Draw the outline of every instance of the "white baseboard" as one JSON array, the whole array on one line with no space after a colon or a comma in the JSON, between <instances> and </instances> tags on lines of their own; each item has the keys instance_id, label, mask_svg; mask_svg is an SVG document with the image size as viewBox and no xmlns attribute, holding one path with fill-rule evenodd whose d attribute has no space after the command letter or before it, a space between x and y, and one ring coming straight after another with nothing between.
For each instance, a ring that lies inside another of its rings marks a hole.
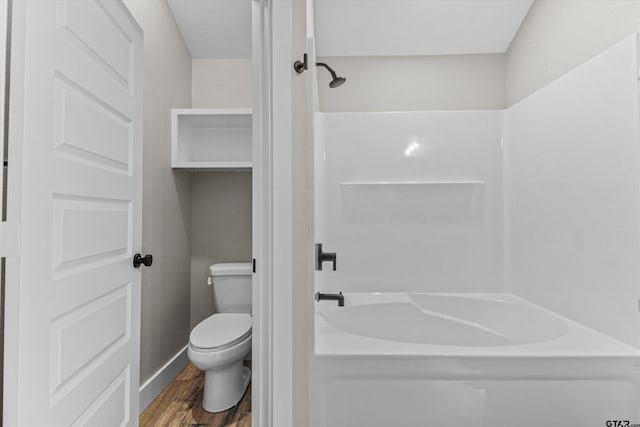
<instances>
[{"instance_id":1,"label":"white baseboard","mask_svg":"<svg viewBox=\"0 0 640 427\"><path fill-rule=\"evenodd\" d=\"M168 385L187 365L189 361L187 354L187 346L186 346L181 350L148 380L140 387L139 395L140 409L141 414L146 408Z\"/></svg>"}]
</instances>

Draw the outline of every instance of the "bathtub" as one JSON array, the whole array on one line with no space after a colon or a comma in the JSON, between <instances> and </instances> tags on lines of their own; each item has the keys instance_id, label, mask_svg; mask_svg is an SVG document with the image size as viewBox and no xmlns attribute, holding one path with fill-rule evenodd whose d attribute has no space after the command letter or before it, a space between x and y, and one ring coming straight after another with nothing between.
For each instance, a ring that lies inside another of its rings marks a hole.
<instances>
[{"instance_id":1,"label":"bathtub","mask_svg":"<svg viewBox=\"0 0 640 427\"><path fill-rule=\"evenodd\" d=\"M362 293L345 293L345 307L339 307L335 301L315 302L315 319L311 368L311 427L463 426L494 427L509 426L528 427L572 425L603 426L607 420L628 420L632 423L640 423L640 353L629 346L510 294Z\"/></svg>"}]
</instances>

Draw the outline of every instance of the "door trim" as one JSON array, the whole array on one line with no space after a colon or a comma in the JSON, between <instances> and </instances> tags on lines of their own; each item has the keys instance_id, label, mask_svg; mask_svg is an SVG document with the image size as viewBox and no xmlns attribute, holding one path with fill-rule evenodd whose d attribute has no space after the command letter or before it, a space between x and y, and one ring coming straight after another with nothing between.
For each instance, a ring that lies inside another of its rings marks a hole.
<instances>
[{"instance_id":1,"label":"door trim","mask_svg":"<svg viewBox=\"0 0 640 427\"><path fill-rule=\"evenodd\" d=\"M257 271L254 275L253 286L254 323L253 328L253 393L252 397L253 425L257 427L292 427L293 409L292 376L292 156L291 115L292 51L291 0L252 0L253 14L254 149L253 162L253 252L257 262Z\"/></svg>"},{"instance_id":2,"label":"door trim","mask_svg":"<svg viewBox=\"0 0 640 427\"><path fill-rule=\"evenodd\" d=\"M23 111L24 85L25 81L24 72L26 25L26 2L13 2L11 17L11 35L10 68L11 94L9 101L9 121L3 125L8 126L9 149L5 156L12 166L8 170L7 181L12 184L7 187L6 204L14 206L13 210L7 210L7 221L19 220L21 215L22 173L22 144L12 144L11 141L22 141L24 122L22 115L13 115L12 112ZM3 426L19 426L19 409L20 404L18 387L19 381L19 340L20 324L19 320L21 300L19 270L20 256L6 258L5 267L5 299L4 350L3 407Z\"/></svg>"},{"instance_id":3,"label":"door trim","mask_svg":"<svg viewBox=\"0 0 640 427\"><path fill-rule=\"evenodd\" d=\"M273 74L271 82L272 86L273 154L272 164L273 186L273 239L272 243L273 259L273 281L272 285L273 301L273 426L293 426L293 322L292 277L293 267L292 256L293 252L292 149L292 81L293 75L292 28L292 0L277 0L272 2L272 64Z\"/></svg>"}]
</instances>

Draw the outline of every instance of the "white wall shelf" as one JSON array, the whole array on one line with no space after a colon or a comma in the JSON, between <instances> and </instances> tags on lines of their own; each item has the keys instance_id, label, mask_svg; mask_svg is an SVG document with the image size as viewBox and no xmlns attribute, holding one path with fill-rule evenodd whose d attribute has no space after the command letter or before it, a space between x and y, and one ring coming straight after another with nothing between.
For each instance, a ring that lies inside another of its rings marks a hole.
<instances>
[{"instance_id":1,"label":"white wall shelf","mask_svg":"<svg viewBox=\"0 0 640 427\"><path fill-rule=\"evenodd\" d=\"M252 168L252 109L172 109L172 167L194 171L217 170L221 169L230 170L248 170Z\"/></svg>"}]
</instances>

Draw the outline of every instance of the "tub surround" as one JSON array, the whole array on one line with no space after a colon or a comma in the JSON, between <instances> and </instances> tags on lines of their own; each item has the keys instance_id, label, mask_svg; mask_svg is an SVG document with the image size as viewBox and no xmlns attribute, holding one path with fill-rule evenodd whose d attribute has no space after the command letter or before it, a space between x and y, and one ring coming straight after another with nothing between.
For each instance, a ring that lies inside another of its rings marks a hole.
<instances>
[{"instance_id":1,"label":"tub surround","mask_svg":"<svg viewBox=\"0 0 640 427\"><path fill-rule=\"evenodd\" d=\"M507 291L515 294L640 349L640 328L638 306L640 275L640 120L638 89L638 43L635 35L605 51L507 110L505 116L505 145L504 160L507 171L505 240L507 259Z\"/></svg>"},{"instance_id":2,"label":"tub surround","mask_svg":"<svg viewBox=\"0 0 640 427\"><path fill-rule=\"evenodd\" d=\"M640 234L640 148L640 115L638 99L638 40L631 36L507 110L455 112L315 113L316 241L338 256L337 272L315 272L315 292L415 292L512 293L640 349L636 285L640 280L640 244L637 239Z\"/></svg>"},{"instance_id":3,"label":"tub surround","mask_svg":"<svg viewBox=\"0 0 640 427\"><path fill-rule=\"evenodd\" d=\"M316 240L328 251L337 252L337 272L316 272L316 291L385 292L401 291L498 292L503 291L501 139L501 111L471 111L463 112L315 113L317 130L315 163L316 183Z\"/></svg>"},{"instance_id":4,"label":"tub surround","mask_svg":"<svg viewBox=\"0 0 640 427\"><path fill-rule=\"evenodd\" d=\"M640 420L639 397L640 332L637 285L640 281L640 157L639 44L634 34L513 106L503 111L350 113L315 113L315 239L337 255L338 270L315 272L315 292L344 292L345 307L323 301L315 302L313 353L311 360L311 427L411 425L459 426L514 425L532 427L543 425L587 425L606 421L613 414L621 419Z\"/></svg>"}]
</instances>

